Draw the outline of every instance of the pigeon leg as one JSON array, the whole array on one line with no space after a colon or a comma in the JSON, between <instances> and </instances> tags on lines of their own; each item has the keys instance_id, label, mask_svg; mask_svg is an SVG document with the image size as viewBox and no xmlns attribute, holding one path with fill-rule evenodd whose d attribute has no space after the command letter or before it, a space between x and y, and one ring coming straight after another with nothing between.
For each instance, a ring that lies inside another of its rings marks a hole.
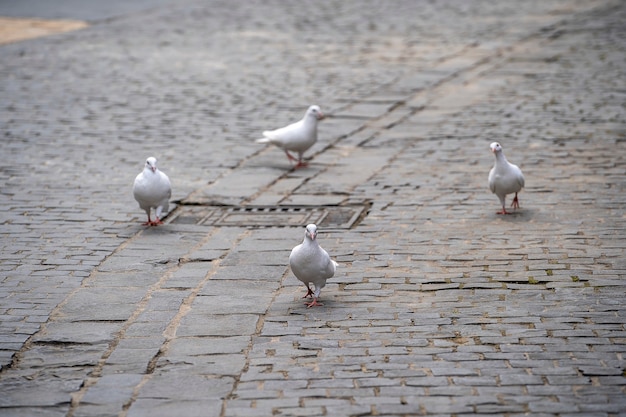
<instances>
[{"instance_id":1,"label":"pigeon leg","mask_svg":"<svg viewBox=\"0 0 626 417\"><path fill-rule=\"evenodd\" d=\"M505 204L506 195L502 197L501 196L497 196L499 197L502 208L502 210L497 212L495 213L504 215L511 214L511 213L506 211L506 202Z\"/></svg>"},{"instance_id":2,"label":"pigeon leg","mask_svg":"<svg viewBox=\"0 0 626 417\"><path fill-rule=\"evenodd\" d=\"M515 209L519 208L519 203L517 193L515 193L515 196L512 202L511 207L513 207Z\"/></svg>"},{"instance_id":3,"label":"pigeon leg","mask_svg":"<svg viewBox=\"0 0 626 417\"><path fill-rule=\"evenodd\" d=\"M313 292L310 288L308 284L307 287L307 294L301 298L306 298L312 296L313 296Z\"/></svg>"},{"instance_id":4,"label":"pigeon leg","mask_svg":"<svg viewBox=\"0 0 626 417\"><path fill-rule=\"evenodd\" d=\"M310 308L314 306L323 306L323 304L318 302L318 298L316 297L314 297L313 301L309 303L305 303L305 306L306 304L307 308Z\"/></svg>"},{"instance_id":5,"label":"pigeon leg","mask_svg":"<svg viewBox=\"0 0 626 417\"><path fill-rule=\"evenodd\" d=\"M289 153L289 152L285 150L285 153L290 161L292 161L297 162L294 168L296 168L305 167L309 165L306 162L302 161L302 157L300 154L299 158L296 158Z\"/></svg>"},{"instance_id":6,"label":"pigeon leg","mask_svg":"<svg viewBox=\"0 0 626 417\"><path fill-rule=\"evenodd\" d=\"M157 226L161 224L163 224L163 222L157 217L156 216L156 220L153 221L149 224L152 226Z\"/></svg>"},{"instance_id":7,"label":"pigeon leg","mask_svg":"<svg viewBox=\"0 0 626 417\"><path fill-rule=\"evenodd\" d=\"M298 159L293 156L286 150L284 151L290 161L298 161Z\"/></svg>"},{"instance_id":8,"label":"pigeon leg","mask_svg":"<svg viewBox=\"0 0 626 417\"><path fill-rule=\"evenodd\" d=\"M148 221L144 223L142 223L142 225L147 226L152 225L153 222L152 221L150 217L150 215L148 212Z\"/></svg>"}]
</instances>

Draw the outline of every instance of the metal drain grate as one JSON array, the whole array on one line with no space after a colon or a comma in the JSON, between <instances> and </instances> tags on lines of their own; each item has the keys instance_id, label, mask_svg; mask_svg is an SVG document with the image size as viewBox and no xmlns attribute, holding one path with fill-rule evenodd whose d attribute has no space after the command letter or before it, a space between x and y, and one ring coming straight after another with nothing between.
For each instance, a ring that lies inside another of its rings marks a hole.
<instances>
[{"instance_id":1,"label":"metal drain grate","mask_svg":"<svg viewBox=\"0 0 626 417\"><path fill-rule=\"evenodd\" d=\"M209 206L183 205L176 209L168 223L223 227L300 227L310 223L314 223L321 227L332 228L348 229L356 225L367 212L369 205L331 206Z\"/></svg>"}]
</instances>

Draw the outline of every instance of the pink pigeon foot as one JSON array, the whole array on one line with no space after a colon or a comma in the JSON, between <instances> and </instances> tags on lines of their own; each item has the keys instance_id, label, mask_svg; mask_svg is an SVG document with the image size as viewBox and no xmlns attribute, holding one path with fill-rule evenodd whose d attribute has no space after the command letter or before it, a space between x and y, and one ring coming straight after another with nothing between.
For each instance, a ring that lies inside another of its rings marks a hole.
<instances>
[{"instance_id":1,"label":"pink pigeon foot","mask_svg":"<svg viewBox=\"0 0 626 417\"><path fill-rule=\"evenodd\" d=\"M142 225L147 226L157 226L161 224L163 224L163 223L157 216L156 220L151 220L150 216L148 216L148 221L144 223L142 223Z\"/></svg>"},{"instance_id":2,"label":"pink pigeon foot","mask_svg":"<svg viewBox=\"0 0 626 417\"><path fill-rule=\"evenodd\" d=\"M318 302L317 299L318 301L317 297L314 297L313 301L309 303L306 303L304 304L308 307L306 308L310 308L314 306L323 306L323 304Z\"/></svg>"}]
</instances>

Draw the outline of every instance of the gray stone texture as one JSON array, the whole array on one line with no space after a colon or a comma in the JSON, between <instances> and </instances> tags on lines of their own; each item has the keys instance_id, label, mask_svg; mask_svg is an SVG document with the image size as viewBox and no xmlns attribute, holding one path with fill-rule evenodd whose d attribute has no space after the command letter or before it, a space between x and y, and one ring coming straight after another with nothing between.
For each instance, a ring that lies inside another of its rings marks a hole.
<instances>
[{"instance_id":1,"label":"gray stone texture","mask_svg":"<svg viewBox=\"0 0 626 417\"><path fill-rule=\"evenodd\" d=\"M614 416L626 414L626 207L624 197L626 182L626 3L617 0L441 1L231 1L83 2L63 0L57 9L37 0L0 5L0 15L84 19L91 24L85 29L0 46L0 204L0 415L74 416L459 416L463 415ZM288 270L289 250L303 239L301 227L218 227L172 222L149 228L131 193L132 181L151 154L172 180L174 215L196 204L241 205L329 205L370 202L368 214L352 229L321 229L318 240L341 265L321 294L322 307L307 309L301 298L307 290ZM295 121L314 102L329 116L319 125L319 141L307 154L310 166L294 171L280 150L253 143L263 130ZM506 217L495 215L499 201L487 188L491 141L501 142L509 159L523 169L527 185L520 195L521 209Z\"/></svg>"}]
</instances>

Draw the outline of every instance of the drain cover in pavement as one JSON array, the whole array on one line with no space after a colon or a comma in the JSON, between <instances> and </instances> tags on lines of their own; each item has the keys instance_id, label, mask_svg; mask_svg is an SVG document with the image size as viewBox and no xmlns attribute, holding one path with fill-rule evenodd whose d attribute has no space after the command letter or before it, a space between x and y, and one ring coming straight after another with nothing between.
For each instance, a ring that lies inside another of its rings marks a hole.
<instances>
[{"instance_id":1,"label":"drain cover in pavement","mask_svg":"<svg viewBox=\"0 0 626 417\"><path fill-rule=\"evenodd\" d=\"M188 224L223 227L300 227L310 223L314 223L321 227L347 229L353 227L366 213L367 205L335 206L208 206L184 205L177 208L168 223L177 224Z\"/></svg>"}]
</instances>

